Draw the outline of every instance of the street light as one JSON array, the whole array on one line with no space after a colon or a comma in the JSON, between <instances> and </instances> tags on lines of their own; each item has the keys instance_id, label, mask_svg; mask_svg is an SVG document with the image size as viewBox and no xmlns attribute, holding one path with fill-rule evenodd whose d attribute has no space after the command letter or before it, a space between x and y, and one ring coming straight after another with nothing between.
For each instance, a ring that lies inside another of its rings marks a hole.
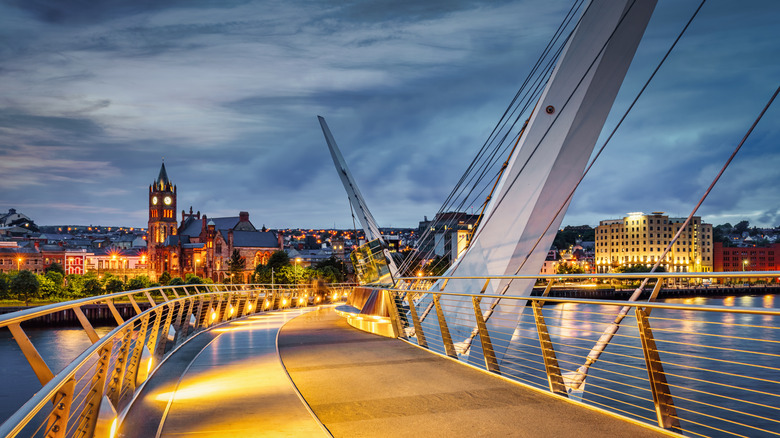
<instances>
[{"instance_id":1,"label":"street light","mask_svg":"<svg viewBox=\"0 0 780 438\"><path fill-rule=\"evenodd\" d=\"M743 273L745 271L745 267L749 262L749 260L745 259L746 260L743 260L742 269Z\"/></svg>"},{"instance_id":2,"label":"street light","mask_svg":"<svg viewBox=\"0 0 780 438\"><path fill-rule=\"evenodd\" d=\"M200 258L196 258L195 261L195 274L197 277L198 273L198 265L200 261Z\"/></svg>"},{"instance_id":3,"label":"street light","mask_svg":"<svg viewBox=\"0 0 780 438\"><path fill-rule=\"evenodd\" d=\"M19 257L17 259L17 271L20 271L20 266L22 259L23 258Z\"/></svg>"}]
</instances>

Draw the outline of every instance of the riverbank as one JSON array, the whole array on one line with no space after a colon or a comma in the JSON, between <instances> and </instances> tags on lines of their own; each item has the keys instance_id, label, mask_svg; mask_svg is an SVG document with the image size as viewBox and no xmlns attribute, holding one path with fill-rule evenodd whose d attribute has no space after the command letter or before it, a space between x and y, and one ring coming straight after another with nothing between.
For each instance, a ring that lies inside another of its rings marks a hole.
<instances>
[{"instance_id":1,"label":"riverbank","mask_svg":"<svg viewBox=\"0 0 780 438\"><path fill-rule=\"evenodd\" d=\"M69 309L53 313L21 323L24 327L75 326L81 326L74 311ZM89 304L81 306L82 310L92 324L102 324L115 325L116 321L107 305L103 304ZM136 315L135 310L129 302L114 304L121 317L126 320ZM38 305L23 306L24 305L7 305L0 307L0 315L28 309L38 307ZM148 309L152 306L147 302L139 302L138 304L142 311Z\"/></svg>"}]
</instances>

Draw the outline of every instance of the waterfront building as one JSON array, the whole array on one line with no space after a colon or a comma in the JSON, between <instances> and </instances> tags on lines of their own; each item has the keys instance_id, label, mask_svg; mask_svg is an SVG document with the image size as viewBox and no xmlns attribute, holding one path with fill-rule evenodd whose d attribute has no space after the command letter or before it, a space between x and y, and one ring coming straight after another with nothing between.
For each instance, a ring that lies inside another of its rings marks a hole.
<instances>
[{"instance_id":1,"label":"waterfront building","mask_svg":"<svg viewBox=\"0 0 780 438\"><path fill-rule=\"evenodd\" d=\"M714 250L714 271L719 272L758 271L778 271L778 266L775 255L780 255L780 243L775 243L765 247L723 247L723 242L715 242L713 246Z\"/></svg>"},{"instance_id":2,"label":"waterfront building","mask_svg":"<svg viewBox=\"0 0 780 438\"><path fill-rule=\"evenodd\" d=\"M282 249L281 241L274 232L257 230L249 219L249 213L245 211L239 212L238 216L210 218L190 207L189 213L182 209L181 216L181 223L177 223L175 212L177 201L177 187L171 183L163 163L158 177L149 188L149 219L147 239L148 251L148 268L150 277L157 278L164 272L168 272L172 277L184 277L188 274L194 274L204 278L210 278L217 282L222 282L230 276L229 261L235 249L244 260L244 265L240 274L242 278L235 281L248 281L257 264L265 263L273 252Z\"/></svg>"},{"instance_id":3,"label":"waterfront building","mask_svg":"<svg viewBox=\"0 0 780 438\"><path fill-rule=\"evenodd\" d=\"M429 258L436 256L448 257L450 261L454 260L468 247L474 228L480 216L463 212L445 212L437 213L433 220L429 221L426 216L419 224L417 232L419 239L417 243L419 252Z\"/></svg>"},{"instance_id":4,"label":"waterfront building","mask_svg":"<svg viewBox=\"0 0 780 438\"><path fill-rule=\"evenodd\" d=\"M630 213L621 219L602 220L596 230L596 247L595 260L597 273L613 272L621 266L630 267L640 265L651 267L659 260L662 253L681 227L686 218L670 218L662 212L654 212L650 214L638 213ZM694 216L673 247L662 261L661 266L668 272L712 272L714 257L712 239L712 225L702 222L700 217Z\"/></svg>"}]
</instances>

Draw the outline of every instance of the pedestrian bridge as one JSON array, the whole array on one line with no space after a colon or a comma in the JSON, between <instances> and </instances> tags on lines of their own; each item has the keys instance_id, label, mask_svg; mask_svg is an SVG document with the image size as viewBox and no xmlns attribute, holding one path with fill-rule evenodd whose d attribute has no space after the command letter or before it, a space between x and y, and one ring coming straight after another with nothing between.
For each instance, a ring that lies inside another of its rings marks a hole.
<instances>
[{"instance_id":1,"label":"pedestrian bridge","mask_svg":"<svg viewBox=\"0 0 780 438\"><path fill-rule=\"evenodd\" d=\"M304 287L283 289L259 285L219 285L167 287L120 293L51 305L3 316L0 325L8 327L44 387L0 428L2 436L386 436L421 433L437 436L505 435L510 436L659 436L678 433L694 436L778 436L778 325L780 314L777 309L557 299L546 296L522 299L447 291L446 283L434 293L410 280L403 288L355 288L342 284L319 292ZM129 300L139 314L126 321L112 310L118 326L101 339L85 316L79 318L93 345L55 377L23 331L24 322L53 311L69 308L79 316L81 306L101 301L111 310L116 300ZM593 348L625 307L633 311L599 357ZM153 306L143 313L137 302L141 296ZM395 336L380 336L353 328L359 326ZM335 305L348 297L353 309ZM711 314L727 315L726 322L707 317ZM547 294L556 279L545 277Z\"/></svg>"}]
</instances>

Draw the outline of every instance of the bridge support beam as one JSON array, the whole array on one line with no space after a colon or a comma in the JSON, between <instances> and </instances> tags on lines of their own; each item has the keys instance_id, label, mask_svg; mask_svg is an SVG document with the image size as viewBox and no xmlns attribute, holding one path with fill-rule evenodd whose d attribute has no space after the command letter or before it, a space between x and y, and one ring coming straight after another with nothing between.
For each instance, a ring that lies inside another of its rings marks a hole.
<instances>
[{"instance_id":1,"label":"bridge support beam","mask_svg":"<svg viewBox=\"0 0 780 438\"><path fill-rule=\"evenodd\" d=\"M669 429L677 432L681 432L681 427L666 378L663 367L655 342L648 318L650 310L637 307L635 311L644 356L659 426L665 429Z\"/></svg>"}]
</instances>

